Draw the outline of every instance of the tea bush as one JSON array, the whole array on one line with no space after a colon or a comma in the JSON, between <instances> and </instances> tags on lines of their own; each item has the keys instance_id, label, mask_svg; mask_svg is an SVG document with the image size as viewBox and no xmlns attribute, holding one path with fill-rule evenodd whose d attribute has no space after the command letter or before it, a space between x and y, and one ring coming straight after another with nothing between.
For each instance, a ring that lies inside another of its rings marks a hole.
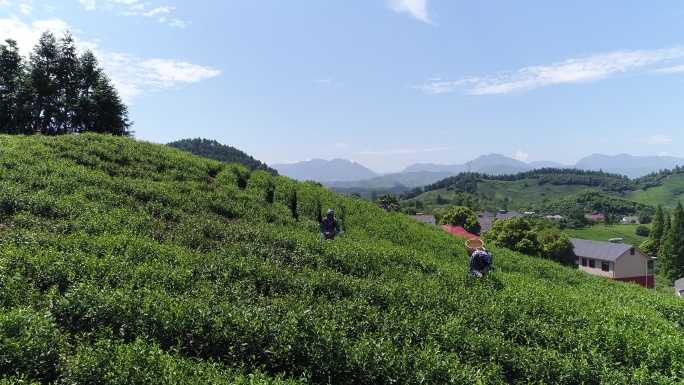
<instances>
[{"instance_id":1,"label":"tea bush","mask_svg":"<svg viewBox=\"0 0 684 385\"><path fill-rule=\"evenodd\" d=\"M495 271L482 281L469 277L464 239L362 200L333 193L315 182L304 182L194 156L169 147L117 137L85 134L59 137L0 136L0 371L3 383L191 383L346 384L352 383L615 384L681 383L684 378L683 304L678 298L631 284L614 282L544 260L493 247ZM334 209L343 229L334 242L318 240L318 222L328 207Z\"/></svg>"}]
</instances>

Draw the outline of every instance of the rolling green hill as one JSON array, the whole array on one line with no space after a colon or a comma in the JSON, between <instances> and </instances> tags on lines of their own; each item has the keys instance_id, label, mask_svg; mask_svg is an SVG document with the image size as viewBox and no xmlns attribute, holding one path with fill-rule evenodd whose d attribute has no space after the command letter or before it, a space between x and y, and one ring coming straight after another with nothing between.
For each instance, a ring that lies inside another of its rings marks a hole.
<instances>
[{"instance_id":1,"label":"rolling green hill","mask_svg":"<svg viewBox=\"0 0 684 385\"><path fill-rule=\"evenodd\" d=\"M684 201L684 174L674 174L663 180L662 186L652 187L645 190L639 190L627 192L625 198L637 202L654 206L660 204L665 208L672 210L676 205L678 201Z\"/></svg>"},{"instance_id":2,"label":"rolling green hill","mask_svg":"<svg viewBox=\"0 0 684 385\"><path fill-rule=\"evenodd\" d=\"M604 191L600 185L594 186L579 184L552 184L548 183L540 184L538 178L525 178L517 180L482 179L478 181L475 196L479 197L481 201L490 206L488 210L496 210L505 206L510 210L521 211L543 211L548 204L580 193L585 190ZM661 185L638 190L623 190L618 194L609 191L608 195L618 197L655 208L660 203L664 208L673 210L679 200L684 200L684 174L674 174L668 176L661 181ZM454 189L440 188L431 191L427 191L413 198L404 200L408 202L421 201L427 212L436 208L448 208L457 193Z\"/></svg>"},{"instance_id":3,"label":"rolling green hill","mask_svg":"<svg viewBox=\"0 0 684 385\"><path fill-rule=\"evenodd\" d=\"M108 384L152 383L159 384L420 384L528 384L675 384L684 377L684 303L679 298L625 283L615 282L506 250L492 249L498 269L482 281L470 279L464 239L400 214L385 211L361 199L335 194L313 182L297 182L288 178L195 156L169 147L122 138L88 134L54 137L32 136L0 136L0 367L3 383ZM335 209L344 229L335 242L318 241L318 219L327 207Z\"/></svg>"},{"instance_id":4,"label":"rolling green hill","mask_svg":"<svg viewBox=\"0 0 684 385\"><path fill-rule=\"evenodd\" d=\"M497 202L497 206L489 209L498 209L503 207L504 199L507 199L507 209L517 211L535 211L539 205L551 201L561 199L588 189L601 191L598 187L592 187L584 185L555 185L549 184L539 185L537 179L522 179L513 181L495 180L483 180L477 183L478 196L492 203ZM437 207L448 207L457 193L453 190L449 190L445 188L426 192L406 201L421 200L428 211Z\"/></svg>"},{"instance_id":5,"label":"rolling green hill","mask_svg":"<svg viewBox=\"0 0 684 385\"><path fill-rule=\"evenodd\" d=\"M606 226L600 225L579 229L566 229L563 231L570 236L576 238L606 242L612 238L622 238L624 243L631 244L638 246L643 242L649 238L647 237L636 235L636 227L639 225L631 224L620 224L618 225ZM652 225L644 225L650 228Z\"/></svg>"}]
</instances>

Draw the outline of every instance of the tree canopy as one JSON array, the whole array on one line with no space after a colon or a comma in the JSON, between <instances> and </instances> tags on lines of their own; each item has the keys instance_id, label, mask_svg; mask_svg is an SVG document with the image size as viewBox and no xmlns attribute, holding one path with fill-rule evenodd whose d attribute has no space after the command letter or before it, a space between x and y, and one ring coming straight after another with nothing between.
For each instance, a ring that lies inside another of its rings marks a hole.
<instances>
[{"instance_id":1,"label":"tree canopy","mask_svg":"<svg viewBox=\"0 0 684 385\"><path fill-rule=\"evenodd\" d=\"M670 227L664 232L658 252L661 266L666 276L670 279L675 280L684 276L684 237L681 236L684 234L684 209L680 201L677 203L670 223Z\"/></svg>"},{"instance_id":2,"label":"tree canopy","mask_svg":"<svg viewBox=\"0 0 684 385\"><path fill-rule=\"evenodd\" d=\"M58 39L49 31L43 33L27 60L20 55L16 41L12 39L5 40L5 44L0 44L0 133L11 134L32 134L57 135L74 133L93 132L127 137L133 133L130 129L132 123L128 118L127 106L123 103L111 81L100 67L96 58L92 52L87 50L79 55L72 35L68 33Z\"/></svg>"},{"instance_id":3,"label":"tree canopy","mask_svg":"<svg viewBox=\"0 0 684 385\"><path fill-rule=\"evenodd\" d=\"M484 233L482 237L486 242L491 242L497 246L506 248L526 254L552 260L567 266L573 265L576 259L572 244L567 234L563 233L554 222L543 218L528 216L521 216L495 221L491 227L491 231Z\"/></svg>"},{"instance_id":4,"label":"tree canopy","mask_svg":"<svg viewBox=\"0 0 684 385\"><path fill-rule=\"evenodd\" d=\"M230 146L221 144L215 140L197 138L193 139L184 139L168 143L166 145L172 147L189 152L195 155L204 157L228 163L241 163L251 171L260 170L267 171L276 177L278 174L277 170L269 167L265 164L240 150Z\"/></svg>"},{"instance_id":5,"label":"tree canopy","mask_svg":"<svg viewBox=\"0 0 684 385\"><path fill-rule=\"evenodd\" d=\"M443 224L463 227L467 231L474 234L480 234L481 226L478 221L475 213L470 208L463 206L455 206L441 217L440 223Z\"/></svg>"}]
</instances>

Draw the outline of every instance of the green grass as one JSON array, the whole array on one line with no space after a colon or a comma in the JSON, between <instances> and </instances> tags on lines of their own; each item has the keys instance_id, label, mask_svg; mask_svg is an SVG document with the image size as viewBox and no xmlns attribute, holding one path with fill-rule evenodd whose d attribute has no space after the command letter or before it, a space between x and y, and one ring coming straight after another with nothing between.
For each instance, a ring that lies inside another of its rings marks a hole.
<instances>
[{"instance_id":1,"label":"green grass","mask_svg":"<svg viewBox=\"0 0 684 385\"><path fill-rule=\"evenodd\" d=\"M485 180L478 183L478 196L484 196L490 201L496 200L502 202L506 198L509 200L507 206L509 210L522 211L534 211L539 204L554 200L561 199L588 189L599 189L581 185L550 185L552 184L539 185L536 179L521 179L523 180L511 181ZM409 200L419 200L423 203L426 210L432 210L436 208L448 208L453 205L452 202L456 194L453 190L440 189L440 190L429 191ZM438 196L448 203L441 204L437 204Z\"/></svg>"},{"instance_id":2,"label":"green grass","mask_svg":"<svg viewBox=\"0 0 684 385\"><path fill-rule=\"evenodd\" d=\"M493 196L495 199L502 200L507 196L509 210L514 210L523 211L534 210L539 203L543 203L547 201L561 199L580 192L587 189L597 189L580 185L553 185L549 184L539 185L536 179L522 179L524 180L510 181L486 180L478 184L478 189L486 192L489 196Z\"/></svg>"},{"instance_id":3,"label":"green grass","mask_svg":"<svg viewBox=\"0 0 684 385\"><path fill-rule=\"evenodd\" d=\"M663 185L645 190L639 190L627 193L625 198L641 203L656 206L660 204L665 208L673 210L677 204L678 201L684 201L684 174L677 174L671 176L663 181Z\"/></svg>"},{"instance_id":4,"label":"green grass","mask_svg":"<svg viewBox=\"0 0 684 385\"><path fill-rule=\"evenodd\" d=\"M557 185L545 184L540 186L535 179L523 179L514 181L484 180L478 183L478 196L483 197L490 201L497 201L501 203L504 199L508 199L507 206L509 210L522 211L537 211L540 204L565 198L585 190L601 190L601 188L581 185ZM626 191L621 198L655 207L660 204L667 209L673 210L678 201L684 201L684 174L675 174L664 180L662 186L653 187L646 190ZM437 208L447 209L452 206L451 202L456 194L451 190L442 189L429 191L409 200L419 200L424 204L425 212ZM446 203L438 204L436 199L439 195Z\"/></svg>"},{"instance_id":5,"label":"green grass","mask_svg":"<svg viewBox=\"0 0 684 385\"><path fill-rule=\"evenodd\" d=\"M598 225L580 229L566 229L563 231L570 236L576 238L606 242L612 238L622 238L624 243L638 246L649 237L636 235L636 224L620 224L610 226ZM650 229L650 225L643 225L646 226Z\"/></svg>"},{"instance_id":6,"label":"green grass","mask_svg":"<svg viewBox=\"0 0 684 385\"><path fill-rule=\"evenodd\" d=\"M365 201L335 194L315 183L300 182L184 153L166 146L89 134L57 137L0 136L0 369L3 383L106 384L152 383L165 384L375 384L379 383L432 384L676 384L684 378L684 303L674 296L627 283L616 282L503 249L492 248L496 270L481 282L467 276L468 261L463 239L398 213L389 213ZM327 207L335 208L344 229L334 243L318 240L318 218Z\"/></svg>"}]
</instances>

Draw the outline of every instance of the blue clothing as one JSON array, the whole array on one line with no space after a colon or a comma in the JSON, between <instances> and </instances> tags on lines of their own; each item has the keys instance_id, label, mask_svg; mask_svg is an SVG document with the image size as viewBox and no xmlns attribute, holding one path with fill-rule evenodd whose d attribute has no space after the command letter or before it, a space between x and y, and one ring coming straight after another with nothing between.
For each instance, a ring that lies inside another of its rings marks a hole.
<instances>
[{"instance_id":1,"label":"blue clothing","mask_svg":"<svg viewBox=\"0 0 684 385\"><path fill-rule=\"evenodd\" d=\"M334 238L340 231L340 226L339 221L335 218L330 219L327 217L322 220L320 224L321 239L327 239L334 240ZM328 233L328 235L325 234Z\"/></svg>"},{"instance_id":2,"label":"blue clothing","mask_svg":"<svg viewBox=\"0 0 684 385\"><path fill-rule=\"evenodd\" d=\"M495 268L492 264L492 254L484 250L476 250L471 254L470 259L470 264L469 273L476 276L478 273L482 273L484 275L490 270L494 270Z\"/></svg>"}]
</instances>

